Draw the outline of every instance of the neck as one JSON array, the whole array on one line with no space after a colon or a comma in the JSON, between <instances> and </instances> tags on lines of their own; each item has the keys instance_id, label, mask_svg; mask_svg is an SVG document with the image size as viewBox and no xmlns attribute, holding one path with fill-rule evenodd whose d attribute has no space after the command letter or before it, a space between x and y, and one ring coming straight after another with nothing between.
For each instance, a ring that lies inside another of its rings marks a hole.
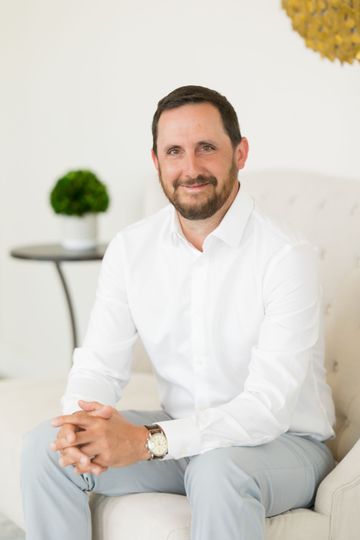
<instances>
[{"instance_id":1,"label":"neck","mask_svg":"<svg viewBox=\"0 0 360 540\"><path fill-rule=\"evenodd\" d=\"M183 217L177 212L182 231L185 237L194 247L200 251L203 251L203 244L206 238L211 232L217 228L233 202L238 192L240 184L235 182L233 190L223 206L212 216L203 220L189 220Z\"/></svg>"}]
</instances>

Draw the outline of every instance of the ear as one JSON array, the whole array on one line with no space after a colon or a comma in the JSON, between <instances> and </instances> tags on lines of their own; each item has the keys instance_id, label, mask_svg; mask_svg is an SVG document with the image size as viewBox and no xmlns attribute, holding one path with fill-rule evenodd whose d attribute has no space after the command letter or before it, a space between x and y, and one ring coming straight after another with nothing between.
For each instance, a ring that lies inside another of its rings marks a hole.
<instances>
[{"instance_id":1,"label":"ear","mask_svg":"<svg viewBox=\"0 0 360 540\"><path fill-rule=\"evenodd\" d=\"M248 141L246 137L242 137L241 141L235 149L235 161L238 169L240 170L240 169L244 168L248 155L249 149L249 145Z\"/></svg>"},{"instance_id":2,"label":"ear","mask_svg":"<svg viewBox=\"0 0 360 540\"><path fill-rule=\"evenodd\" d=\"M157 170L158 172L159 170L159 164L158 159L153 149L151 151L151 155L154 165Z\"/></svg>"}]
</instances>

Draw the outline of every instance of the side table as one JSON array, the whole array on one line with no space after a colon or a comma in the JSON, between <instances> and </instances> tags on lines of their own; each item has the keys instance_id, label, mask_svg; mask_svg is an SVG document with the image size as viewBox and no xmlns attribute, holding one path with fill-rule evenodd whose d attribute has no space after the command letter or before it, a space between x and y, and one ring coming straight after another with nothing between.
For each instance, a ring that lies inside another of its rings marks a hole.
<instances>
[{"instance_id":1,"label":"side table","mask_svg":"<svg viewBox=\"0 0 360 540\"><path fill-rule=\"evenodd\" d=\"M38 244L36 245L29 245L15 248L10 251L10 255L15 258L24 260L53 262L61 282L65 296L69 313L72 333L73 348L78 347L78 342L77 329L72 300L70 294L63 271L61 267L61 263L66 262L80 262L102 260L107 246L106 244L99 244L94 249L84 250L69 250L64 248L59 244Z\"/></svg>"}]
</instances>

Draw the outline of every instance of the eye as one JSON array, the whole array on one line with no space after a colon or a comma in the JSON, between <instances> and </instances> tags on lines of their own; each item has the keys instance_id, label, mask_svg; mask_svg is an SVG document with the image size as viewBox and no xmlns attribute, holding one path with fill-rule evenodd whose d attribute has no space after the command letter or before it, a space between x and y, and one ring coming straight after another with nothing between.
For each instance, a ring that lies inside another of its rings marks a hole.
<instances>
[{"instance_id":1,"label":"eye","mask_svg":"<svg viewBox=\"0 0 360 540\"><path fill-rule=\"evenodd\" d=\"M201 145L201 149L206 152L210 152L216 149L215 148L213 145L206 143L205 143Z\"/></svg>"},{"instance_id":2,"label":"eye","mask_svg":"<svg viewBox=\"0 0 360 540\"><path fill-rule=\"evenodd\" d=\"M166 155L174 156L178 155L180 152L180 148L178 147L172 147L168 149L166 153L168 154Z\"/></svg>"}]
</instances>

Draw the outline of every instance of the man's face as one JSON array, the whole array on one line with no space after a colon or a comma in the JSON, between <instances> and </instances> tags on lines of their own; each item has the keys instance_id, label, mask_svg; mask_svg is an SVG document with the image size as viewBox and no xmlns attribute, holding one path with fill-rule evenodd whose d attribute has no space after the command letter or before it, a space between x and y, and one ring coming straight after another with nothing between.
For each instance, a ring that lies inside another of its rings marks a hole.
<instances>
[{"instance_id":1,"label":"man's face","mask_svg":"<svg viewBox=\"0 0 360 540\"><path fill-rule=\"evenodd\" d=\"M247 139L243 139L234 150L228 135L224 129L219 111L212 104L206 103L184 105L174 109L165 111L161 114L158 125L157 156L153 152L152 156L159 175L160 181L165 194L169 200L184 218L192 220L206 219L215 214L237 190L237 171L244 166L247 155Z\"/></svg>"}]
</instances>

